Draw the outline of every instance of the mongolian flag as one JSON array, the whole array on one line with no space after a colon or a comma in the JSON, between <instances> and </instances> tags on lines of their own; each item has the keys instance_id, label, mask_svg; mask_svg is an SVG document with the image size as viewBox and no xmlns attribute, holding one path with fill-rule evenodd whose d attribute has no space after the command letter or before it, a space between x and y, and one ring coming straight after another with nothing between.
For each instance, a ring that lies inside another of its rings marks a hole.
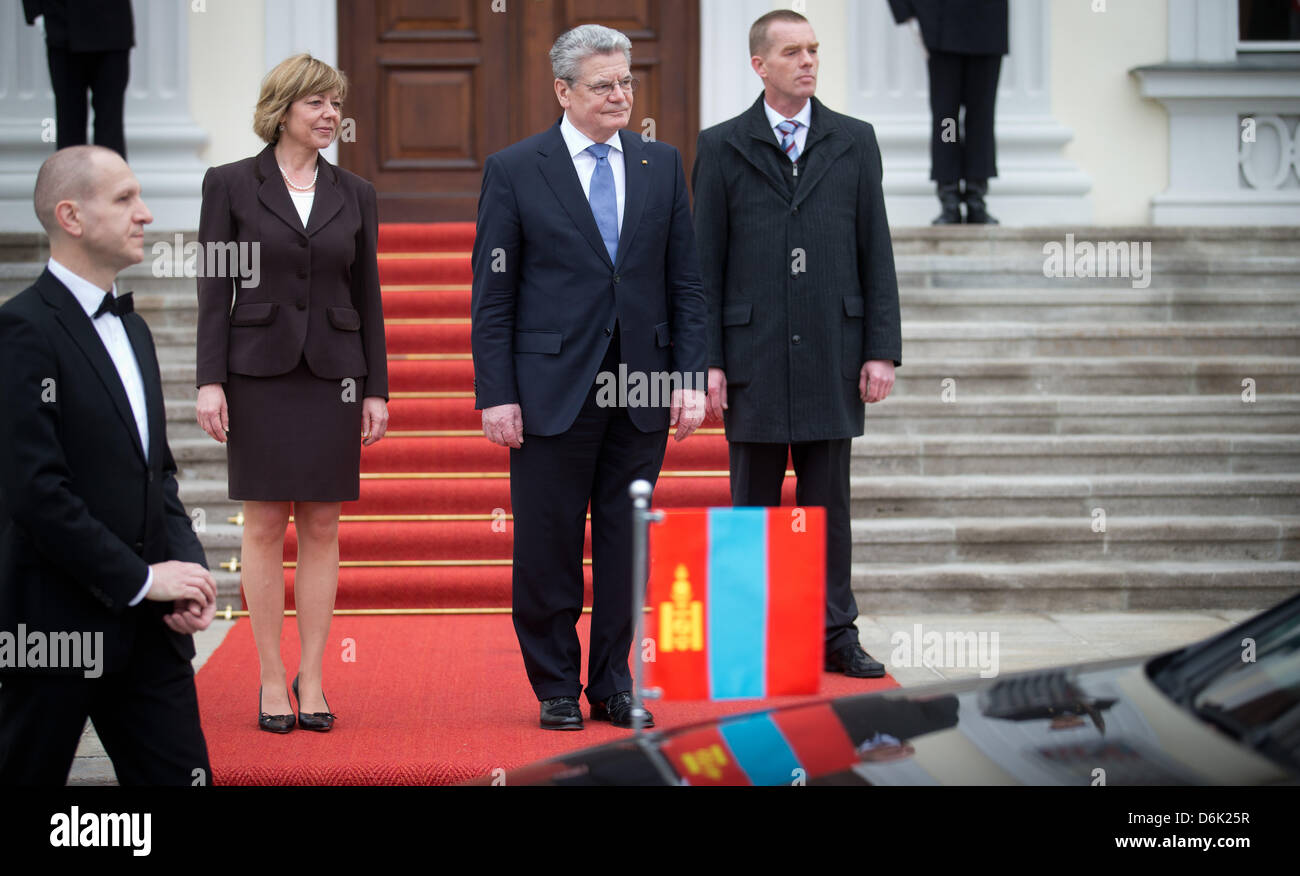
<instances>
[{"instance_id":1,"label":"mongolian flag","mask_svg":"<svg viewBox=\"0 0 1300 876\"><path fill-rule=\"evenodd\" d=\"M859 761L857 750L828 702L723 719L717 724L672 735L661 747L661 751L682 779L689 785L755 785L772 786L800 784L847 770Z\"/></svg>"},{"instance_id":2,"label":"mongolian flag","mask_svg":"<svg viewBox=\"0 0 1300 876\"><path fill-rule=\"evenodd\" d=\"M653 659L645 663L647 685L660 688L664 699L733 700L818 692L823 660L825 561L825 514L821 507L666 509L663 520L650 526L649 634L656 640Z\"/></svg>"}]
</instances>

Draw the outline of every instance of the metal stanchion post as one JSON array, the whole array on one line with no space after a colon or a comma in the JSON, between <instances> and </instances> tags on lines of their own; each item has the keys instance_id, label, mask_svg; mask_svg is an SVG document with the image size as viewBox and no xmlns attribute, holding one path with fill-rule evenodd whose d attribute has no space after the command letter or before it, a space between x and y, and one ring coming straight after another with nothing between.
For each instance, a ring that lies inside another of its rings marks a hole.
<instances>
[{"instance_id":1,"label":"metal stanchion post","mask_svg":"<svg viewBox=\"0 0 1300 876\"><path fill-rule=\"evenodd\" d=\"M635 740L667 784L674 785L681 784L656 747L645 734L643 696L656 694L642 689L641 645L647 582L649 571L648 555L649 525L663 519L663 512L649 511L653 488L649 482L639 478L630 485L629 492L633 506L633 555L632 560L634 631L632 726Z\"/></svg>"}]
</instances>

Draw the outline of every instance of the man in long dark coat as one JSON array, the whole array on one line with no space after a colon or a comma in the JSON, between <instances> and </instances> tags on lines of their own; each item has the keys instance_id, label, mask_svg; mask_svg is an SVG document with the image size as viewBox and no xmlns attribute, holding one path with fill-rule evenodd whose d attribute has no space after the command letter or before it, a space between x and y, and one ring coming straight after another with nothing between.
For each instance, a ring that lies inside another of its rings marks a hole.
<instances>
[{"instance_id":1,"label":"man in long dark coat","mask_svg":"<svg viewBox=\"0 0 1300 876\"><path fill-rule=\"evenodd\" d=\"M829 110L814 98L818 65L816 36L805 17L781 9L759 18L750 31L751 64L764 83L764 93L746 113L700 133L694 174L695 224L702 278L709 305L709 406L713 417L724 417L729 444L732 497L734 505L779 506L788 454L794 459L797 503L827 508L826 668L858 677L880 677L885 669L861 648L855 623L857 607L851 585L850 455L852 438L864 432L864 403L880 402L890 393L902 353L896 276L881 184L882 163L871 125Z\"/></svg>"}]
</instances>

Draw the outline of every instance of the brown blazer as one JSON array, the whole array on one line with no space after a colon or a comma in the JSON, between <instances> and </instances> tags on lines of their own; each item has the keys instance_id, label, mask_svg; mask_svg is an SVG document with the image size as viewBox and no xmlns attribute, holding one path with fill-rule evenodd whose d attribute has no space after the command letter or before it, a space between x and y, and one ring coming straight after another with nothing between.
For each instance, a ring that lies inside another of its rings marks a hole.
<instances>
[{"instance_id":1,"label":"brown blazer","mask_svg":"<svg viewBox=\"0 0 1300 876\"><path fill-rule=\"evenodd\" d=\"M259 155L209 169L203 181L199 236L205 256L215 249L208 244L258 244L259 283L253 287L227 269L218 272L222 260L207 258L198 280L197 386L226 382L228 373L262 377L286 374L304 357L313 375L330 380L365 376L364 396L388 397L385 337L377 264L377 202L373 184L318 157L318 177L309 221L305 230L278 168L271 145ZM244 246L246 262L253 251Z\"/></svg>"}]
</instances>

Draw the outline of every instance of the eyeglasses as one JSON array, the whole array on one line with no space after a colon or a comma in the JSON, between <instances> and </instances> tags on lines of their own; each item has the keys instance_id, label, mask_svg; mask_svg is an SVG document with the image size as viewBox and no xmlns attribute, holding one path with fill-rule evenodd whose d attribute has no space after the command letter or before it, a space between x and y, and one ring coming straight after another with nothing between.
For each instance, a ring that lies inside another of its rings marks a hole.
<instances>
[{"instance_id":1,"label":"eyeglasses","mask_svg":"<svg viewBox=\"0 0 1300 876\"><path fill-rule=\"evenodd\" d=\"M632 77L627 77L615 83L607 82L602 82L593 84L585 83L581 83L586 87L594 94L600 97L606 97L611 94L616 83L625 93L633 93L640 87L640 80Z\"/></svg>"}]
</instances>

